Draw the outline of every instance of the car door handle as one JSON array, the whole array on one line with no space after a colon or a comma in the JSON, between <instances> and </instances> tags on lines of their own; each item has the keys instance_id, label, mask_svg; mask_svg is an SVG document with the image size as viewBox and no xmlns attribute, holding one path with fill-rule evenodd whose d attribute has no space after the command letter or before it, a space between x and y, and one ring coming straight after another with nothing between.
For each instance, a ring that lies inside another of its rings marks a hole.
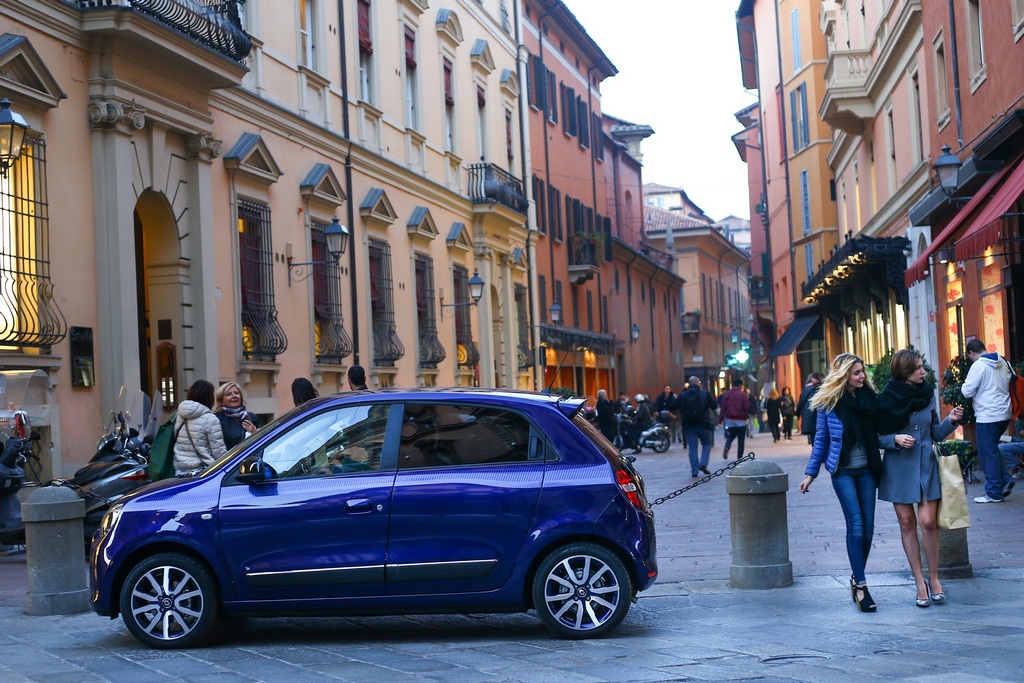
<instances>
[{"instance_id":1,"label":"car door handle","mask_svg":"<svg viewBox=\"0 0 1024 683\"><path fill-rule=\"evenodd\" d=\"M371 500L366 498L361 498L359 499L351 499L346 501L344 507L347 512L369 512L372 508Z\"/></svg>"}]
</instances>

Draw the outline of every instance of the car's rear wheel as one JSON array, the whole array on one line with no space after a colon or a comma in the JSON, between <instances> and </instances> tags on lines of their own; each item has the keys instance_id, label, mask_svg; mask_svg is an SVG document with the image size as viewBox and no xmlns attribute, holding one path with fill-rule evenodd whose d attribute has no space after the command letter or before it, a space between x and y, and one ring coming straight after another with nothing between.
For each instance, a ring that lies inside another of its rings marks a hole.
<instances>
[{"instance_id":1,"label":"car's rear wheel","mask_svg":"<svg viewBox=\"0 0 1024 683\"><path fill-rule=\"evenodd\" d=\"M670 435L666 432L662 432L654 437L654 441L651 447L657 453L662 453L667 451L670 446Z\"/></svg>"},{"instance_id":2,"label":"car's rear wheel","mask_svg":"<svg viewBox=\"0 0 1024 683\"><path fill-rule=\"evenodd\" d=\"M179 553L161 553L145 559L133 568L122 586L120 594L120 611L127 628L142 644L159 649L185 648L195 645L205 637L215 621L218 603L216 586L208 570L195 559Z\"/></svg>"},{"instance_id":3,"label":"car's rear wheel","mask_svg":"<svg viewBox=\"0 0 1024 683\"><path fill-rule=\"evenodd\" d=\"M538 615L547 626L562 637L576 639L600 637L617 627L626 616L633 596L632 581L624 564L613 552L599 545L591 543L577 543L558 548L545 558L539 566L533 582L533 602Z\"/></svg>"}]
</instances>

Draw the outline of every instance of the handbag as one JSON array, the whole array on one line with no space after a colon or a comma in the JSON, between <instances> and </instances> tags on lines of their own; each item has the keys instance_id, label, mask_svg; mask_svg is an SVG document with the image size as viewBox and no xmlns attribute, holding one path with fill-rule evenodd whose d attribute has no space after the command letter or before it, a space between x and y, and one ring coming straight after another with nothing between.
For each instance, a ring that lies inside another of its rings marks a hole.
<instances>
[{"instance_id":1,"label":"handbag","mask_svg":"<svg viewBox=\"0 0 1024 683\"><path fill-rule=\"evenodd\" d=\"M933 451L936 457L939 474L941 490L941 498L938 504L937 521L938 527L942 529L955 529L966 528L970 526L970 520L967 502L966 488L958 458L950 457L952 453L941 443L933 443Z\"/></svg>"}]
</instances>

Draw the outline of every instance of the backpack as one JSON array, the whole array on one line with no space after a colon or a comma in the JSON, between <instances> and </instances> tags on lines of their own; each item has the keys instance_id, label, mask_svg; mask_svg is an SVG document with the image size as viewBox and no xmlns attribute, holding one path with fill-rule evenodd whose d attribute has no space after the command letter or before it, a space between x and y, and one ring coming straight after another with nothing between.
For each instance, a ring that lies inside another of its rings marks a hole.
<instances>
[{"instance_id":1,"label":"backpack","mask_svg":"<svg viewBox=\"0 0 1024 683\"><path fill-rule=\"evenodd\" d=\"M1005 358L1004 360L1007 364L1010 371L1010 378L1008 386L1014 420L1024 417L1024 378Z\"/></svg>"},{"instance_id":2,"label":"backpack","mask_svg":"<svg viewBox=\"0 0 1024 683\"><path fill-rule=\"evenodd\" d=\"M706 401L701 390L692 391L687 391L683 392L680 397L680 408L683 421L689 424L698 423L702 422L705 416L706 406Z\"/></svg>"},{"instance_id":3,"label":"backpack","mask_svg":"<svg viewBox=\"0 0 1024 683\"><path fill-rule=\"evenodd\" d=\"M177 436L174 430L174 425L176 421L176 412L170 416L169 420L165 422L159 427L152 443L149 457L148 472L150 479L154 481L175 477L174 462L174 446Z\"/></svg>"}]
</instances>

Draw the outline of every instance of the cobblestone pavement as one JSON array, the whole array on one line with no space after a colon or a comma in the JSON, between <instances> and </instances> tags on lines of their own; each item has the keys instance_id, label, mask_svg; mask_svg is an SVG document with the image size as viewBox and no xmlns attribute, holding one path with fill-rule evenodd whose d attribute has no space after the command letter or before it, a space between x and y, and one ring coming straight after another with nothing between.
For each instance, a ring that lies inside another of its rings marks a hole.
<instances>
[{"instance_id":1,"label":"cobblestone pavement","mask_svg":"<svg viewBox=\"0 0 1024 683\"><path fill-rule=\"evenodd\" d=\"M34 618L24 614L26 578L24 556L0 558L0 681L313 681L561 681L837 681L900 680L929 682L1022 681L1024 545L1020 532L1024 495L1010 497L1003 505L971 505L972 525L967 533L974 578L946 581L947 604L917 609L892 507L880 501L868 576L880 610L874 614L858 613L849 598L841 513L827 479L820 479L807 495L794 494L809 450L804 440L775 444L763 433L746 443L758 458L777 462L789 476L789 547L796 582L791 587L769 590L738 590L729 588L730 540L725 477L718 477L656 508L661 573L657 585L642 595L614 636L596 641L556 640L532 615L250 619L228 620L208 646L178 653L142 649L120 623L89 614ZM638 461L652 499L694 482L680 444L663 454L641 454ZM720 446L713 451L711 467L723 465ZM971 484L970 496L982 485Z\"/></svg>"}]
</instances>

